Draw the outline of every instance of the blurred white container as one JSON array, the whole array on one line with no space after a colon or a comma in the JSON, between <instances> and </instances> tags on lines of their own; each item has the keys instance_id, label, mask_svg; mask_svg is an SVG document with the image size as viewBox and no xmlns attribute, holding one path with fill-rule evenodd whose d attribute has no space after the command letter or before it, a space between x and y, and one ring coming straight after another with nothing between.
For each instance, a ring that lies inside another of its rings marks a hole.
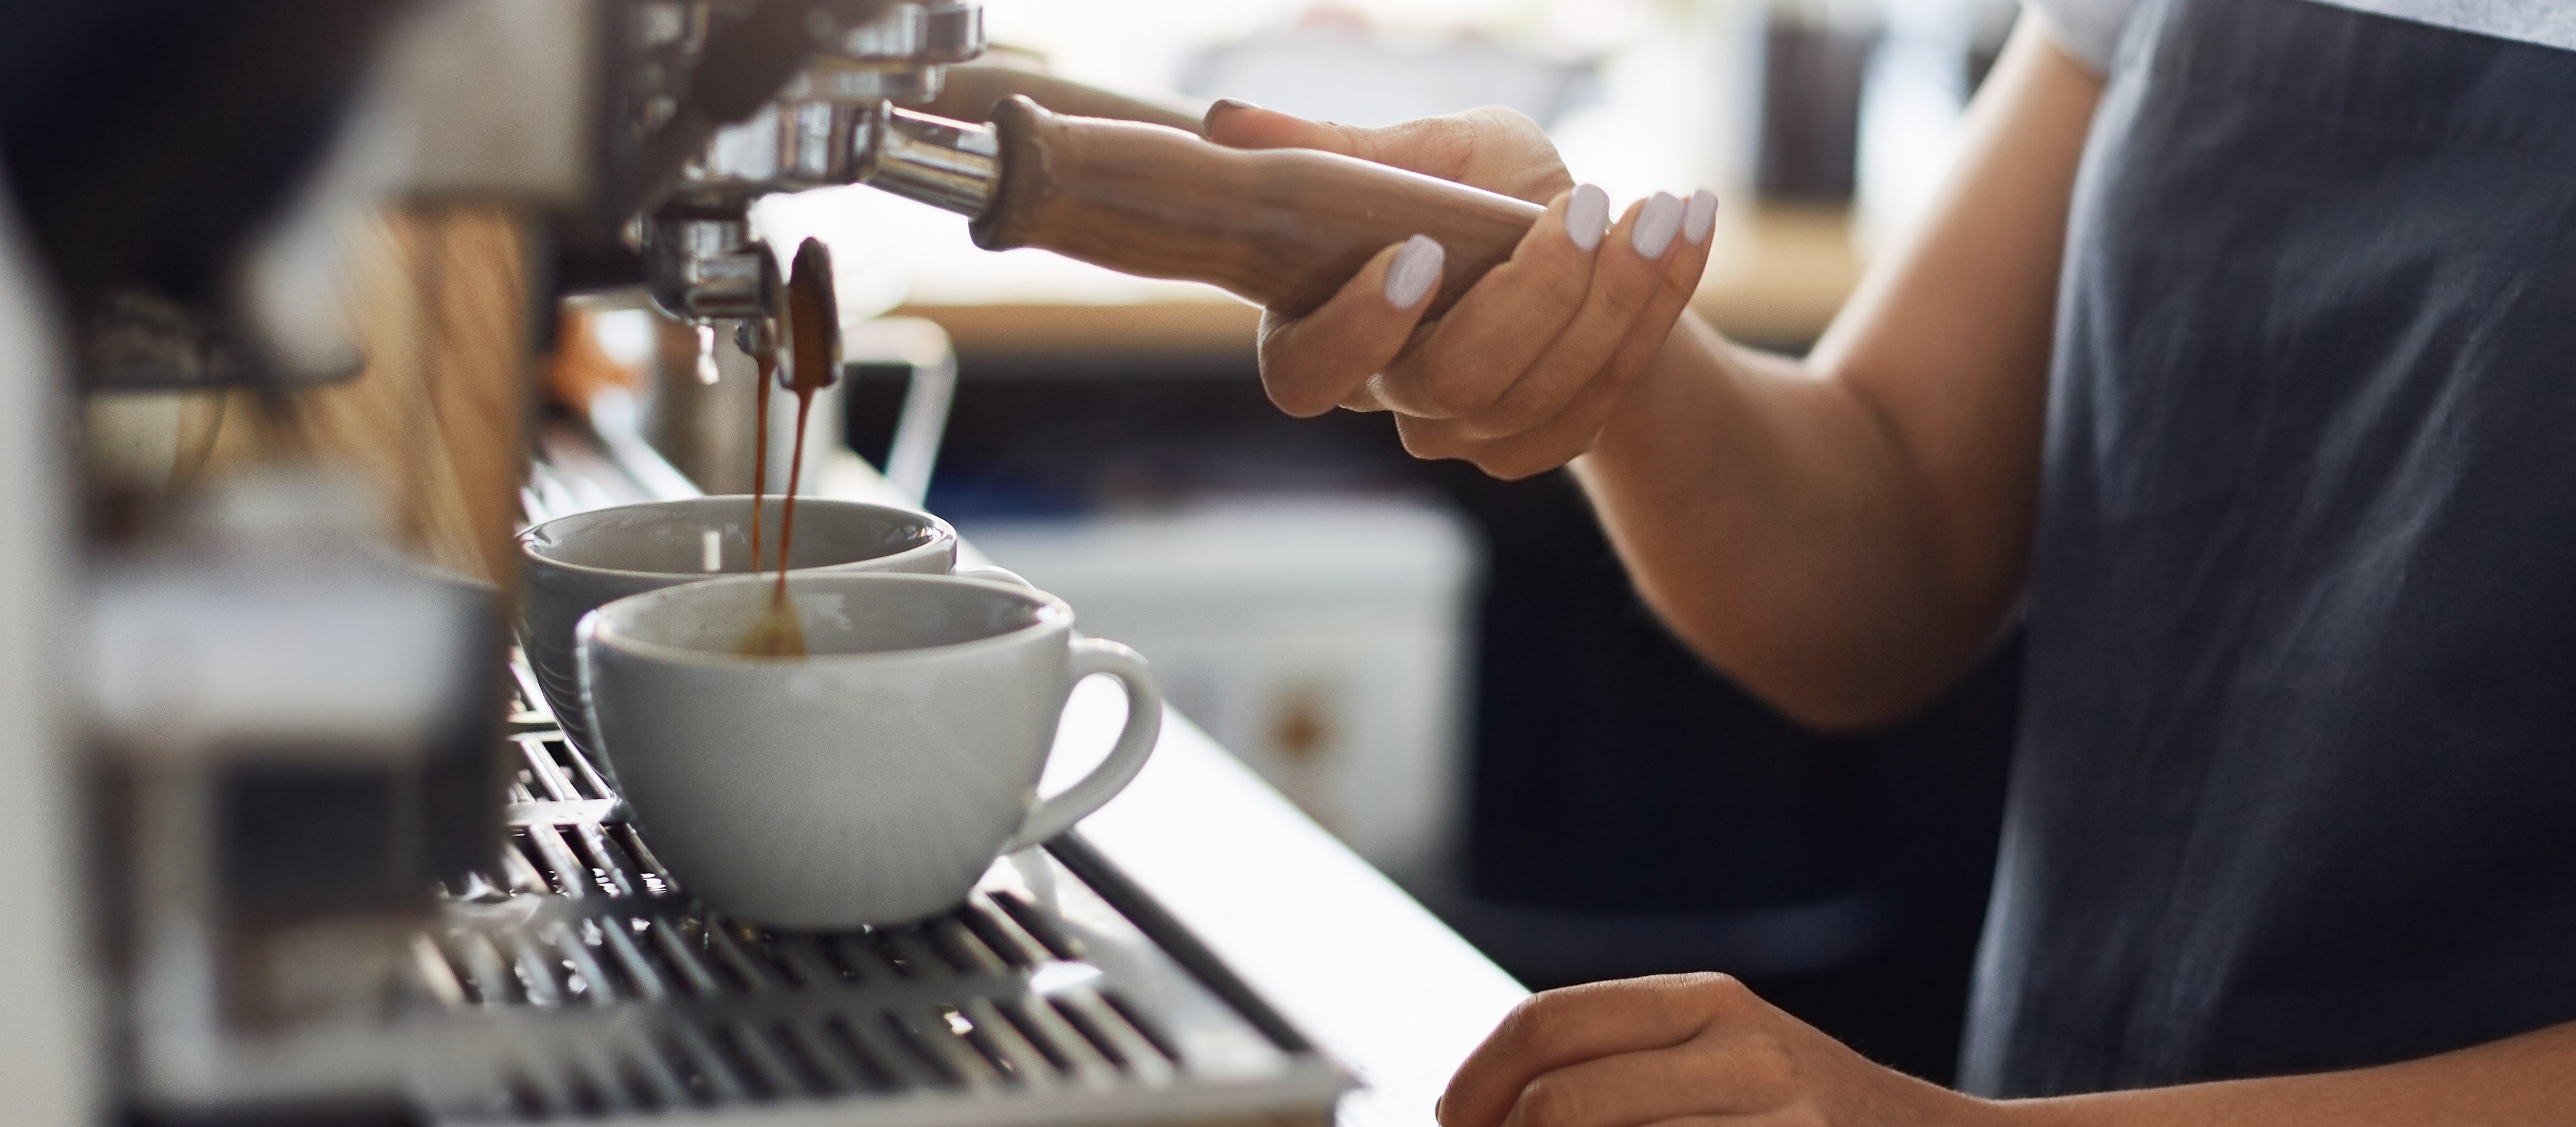
<instances>
[{"instance_id":1,"label":"blurred white container","mask_svg":"<svg viewBox=\"0 0 2576 1127\"><path fill-rule=\"evenodd\" d=\"M1262 499L1209 502L1178 511L1054 521L968 522L965 534L988 555L1074 606L1082 632L1124 640L1151 661L1170 702L1363 856L1399 881L1428 880L1449 854L1462 801L1469 613L1481 558L1479 544L1457 515L1419 501L1370 498Z\"/></svg>"}]
</instances>

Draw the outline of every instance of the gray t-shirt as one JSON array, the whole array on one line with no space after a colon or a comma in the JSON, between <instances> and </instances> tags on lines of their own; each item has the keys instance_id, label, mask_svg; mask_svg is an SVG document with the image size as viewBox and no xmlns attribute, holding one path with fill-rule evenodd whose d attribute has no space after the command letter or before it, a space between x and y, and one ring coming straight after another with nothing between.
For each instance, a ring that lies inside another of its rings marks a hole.
<instances>
[{"instance_id":1,"label":"gray t-shirt","mask_svg":"<svg viewBox=\"0 0 2576 1127\"><path fill-rule=\"evenodd\" d=\"M2576 3L2569 0L2310 0L2315 2L2443 27L2563 49L2576 50ZM2130 16L2141 6L2143 0L2024 0L2025 6L2041 15L2056 41L2099 73L2107 73L2114 49Z\"/></svg>"}]
</instances>

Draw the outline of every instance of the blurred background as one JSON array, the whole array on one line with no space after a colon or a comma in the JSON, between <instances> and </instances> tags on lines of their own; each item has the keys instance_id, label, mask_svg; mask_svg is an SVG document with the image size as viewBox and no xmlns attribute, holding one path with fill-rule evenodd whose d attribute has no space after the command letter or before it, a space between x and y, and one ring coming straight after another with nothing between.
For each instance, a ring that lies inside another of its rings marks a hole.
<instances>
[{"instance_id":1,"label":"blurred background","mask_svg":"<svg viewBox=\"0 0 2576 1127\"><path fill-rule=\"evenodd\" d=\"M1284 418L1263 397L1252 347L1257 312L1211 289L1118 276L1038 251L978 252L958 217L860 188L770 198L757 220L776 246L817 234L834 245L846 319L889 313L853 335L845 440L900 480L927 475L927 501L994 557L1071 601L1089 631L1131 642L1158 665L1173 703L1532 988L1663 971L1723 969L1879 1060L1946 1083L1989 878L2018 678L2015 644L1914 722L1866 737L1824 738L1800 731L1698 663L1640 605L1575 487L1561 474L1501 484L1464 465L1409 460L1384 417ZM1819 335L1877 247L1921 210L1946 170L1963 106L2017 14L2009 0L1131 0L989 0L987 28L1001 58L1197 112L1218 96L1362 126L1500 104L1545 125L1577 178L1607 187L1617 207L1656 190L1715 189L1723 199L1716 249L1696 308L1739 340L1795 354ZM643 314L605 314L597 337L616 358L696 363L690 341L656 343Z\"/></svg>"}]
</instances>

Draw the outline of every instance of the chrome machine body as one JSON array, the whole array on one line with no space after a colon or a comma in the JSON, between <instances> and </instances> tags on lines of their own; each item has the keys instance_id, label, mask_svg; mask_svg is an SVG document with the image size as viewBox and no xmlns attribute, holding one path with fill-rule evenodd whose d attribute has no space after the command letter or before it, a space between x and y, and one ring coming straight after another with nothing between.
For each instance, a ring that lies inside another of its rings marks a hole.
<instances>
[{"instance_id":1,"label":"chrome machine body","mask_svg":"<svg viewBox=\"0 0 2576 1127\"><path fill-rule=\"evenodd\" d=\"M66 0L21 51L0 44L0 75L26 98L0 111L0 457L0 895L18 921L0 932L0 1081L15 1123L403 1122L639 1115L889 1122L1316 1121L1344 1079L1078 841L999 875L952 919L858 936L781 936L703 915L652 859L611 794L517 691L494 587L423 569L378 547L370 500L313 473L254 474L120 533L83 511L66 425L77 399L144 389L247 387L278 401L350 375L363 359L349 329L331 316L335 239L386 199L500 202L541 233L551 261L536 297L628 288L752 353L774 349L783 287L747 216L761 195L863 181L959 212L978 210L998 175L990 132L901 108L939 92L943 68L982 51L981 7L972 0L243 0L169 7L140 0ZM677 489L664 465L637 498Z\"/></svg>"}]
</instances>

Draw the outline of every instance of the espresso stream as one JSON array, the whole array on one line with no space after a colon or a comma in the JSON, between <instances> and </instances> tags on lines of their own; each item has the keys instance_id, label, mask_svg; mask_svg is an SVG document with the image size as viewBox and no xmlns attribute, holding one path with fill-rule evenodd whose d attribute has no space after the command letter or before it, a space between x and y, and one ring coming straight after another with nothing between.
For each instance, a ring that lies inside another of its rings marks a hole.
<instances>
[{"instance_id":1,"label":"espresso stream","mask_svg":"<svg viewBox=\"0 0 2576 1127\"><path fill-rule=\"evenodd\" d=\"M762 550L763 501L765 493L771 385L776 369L775 350L762 353L755 357L757 369L755 421L755 460L752 489L753 503L750 524L751 554L749 571L756 574L761 570Z\"/></svg>"},{"instance_id":2,"label":"espresso stream","mask_svg":"<svg viewBox=\"0 0 2576 1127\"><path fill-rule=\"evenodd\" d=\"M832 290L828 256L819 242L808 238L798 249L788 285L788 326L791 348L791 390L798 400L789 475L783 499L777 582L766 610L739 642L734 652L741 656L792 660L808 655L801 623L787 599L787 581L806 433L815 394L833 382L837 308ZM765 491L769 402L774 360L763 361L758 388L752 528L754 573L759 572L762 495Z\"/></svg>"}]
</instances>

